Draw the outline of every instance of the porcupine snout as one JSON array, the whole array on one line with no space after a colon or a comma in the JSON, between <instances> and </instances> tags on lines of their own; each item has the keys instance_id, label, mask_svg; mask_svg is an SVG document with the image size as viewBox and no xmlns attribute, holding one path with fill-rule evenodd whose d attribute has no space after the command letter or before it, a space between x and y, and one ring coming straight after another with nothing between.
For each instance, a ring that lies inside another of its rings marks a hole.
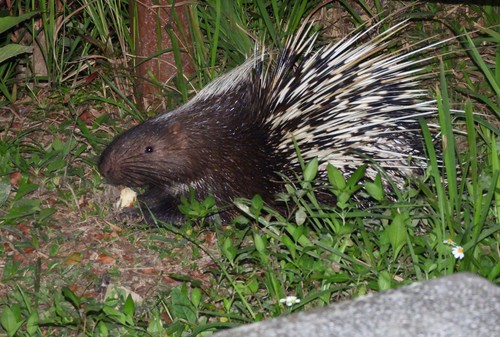
<instances>
[{"instance_id":1,"label":"porcupine snout","mask_svg":"<svg viewBox=\"0 0 500 337\"><path fill-rule=\"evenodd\" d=\"M107 160L105 156L101 156L99 159L98 165L98 169L102 176L106 178L113 175L113 166L111 165L109 160Z\"/></svg>"},{"instance_id":2,"label":"porcupine snout","mask_svg":"<svg viewBox=\"0 0 500 337\"><path fill-rule=\"evenodd\" d=\"M101 174L106 180L108 183L115 184L121 180L121 176L118 163L114 160L114 156L110 155L105 151L100 157L98 165L98 169Z\"/></svg>"}]
</instances>

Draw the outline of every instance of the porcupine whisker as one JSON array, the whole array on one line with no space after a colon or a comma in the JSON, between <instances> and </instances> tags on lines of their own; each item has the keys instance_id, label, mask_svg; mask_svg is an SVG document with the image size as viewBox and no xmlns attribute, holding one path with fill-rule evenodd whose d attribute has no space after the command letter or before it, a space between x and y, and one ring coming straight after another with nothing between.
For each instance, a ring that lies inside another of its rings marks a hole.
<instances>
[{"instance_id":1,"label":"porcupine whisker","mask_svg":"<svg viewBox=\"0 0 500 337\"><path fill-rule=\"evenodd\" d=\"M144 181L145 180L149 182L154 182L161 178L160 176L156 174L152 174L151 172L147 172L146 170L143 170L139 169L135 171L133 176L131 176L132 179L137 178L144 177ZM161 179L162 181L164 180L162 179Z\"/></svg>"}]
</instances>

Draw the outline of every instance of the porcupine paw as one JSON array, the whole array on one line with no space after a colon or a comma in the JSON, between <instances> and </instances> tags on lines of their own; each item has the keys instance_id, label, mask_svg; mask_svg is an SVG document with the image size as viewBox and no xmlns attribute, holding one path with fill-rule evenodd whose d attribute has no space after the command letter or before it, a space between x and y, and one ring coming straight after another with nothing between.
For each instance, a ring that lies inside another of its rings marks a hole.
<instances>
[{"instance_id":1,"label":"porcupine paw","mask_svg":"<svg viewBox=\"0 0 500 337\"><path fill-rule=\"evenodd\" d=\"M145 221L145 217L141 211L140 208L134 207L130 207L121 210L117 213L114 215L114 219L118 222L128 225L133 224L138 224Z\"/></svg>"},{"instance_id":2,"label":"porcupine paw","mask_svg":"<svg viewBox=\"0 0 500 337\"><path fill-rule=\"evenodd\" d=\"M148 208L146 205L142 205L142 207L132 207L121 210L120 212L114 215L114 219L119 222L125 225L147 224L151 226L156 225L163 223L168 223L177 225L183 223L184 217L180 213L178 214L173 213L173 214L165 212L159 207L155 209Z\"/></svg>"},{"instance_id":3,"label":"porcupine paw","mask_svg":"<svg viewBox=\"0 0 500 337\"><path fill-rule=\"evenodd\" d=\"M135 210L142 216L142 220L149 225L153 225L157 224L166 223L177 225L182 223L185 219L178 209L177 204L181 202L169 197L152 198L151 194L146 193L138 197L138 202L140 207Z\"/></svg>"}]
</instances>

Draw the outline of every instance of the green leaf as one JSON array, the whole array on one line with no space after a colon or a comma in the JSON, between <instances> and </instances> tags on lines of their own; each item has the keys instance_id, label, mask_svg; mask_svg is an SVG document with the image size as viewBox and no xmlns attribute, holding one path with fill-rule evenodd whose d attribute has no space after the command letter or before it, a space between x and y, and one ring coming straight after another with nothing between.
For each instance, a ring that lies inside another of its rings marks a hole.
<instances>
[{"instance_id":1,"label":"green leaf","mask_svg":"<svg viewBox=\"0 0 500 337\"><path fill-rule=\"evenodd\" d=\"M211 209L215 206L216 202L215 198L211 196L209 196L205 198L202 203L205 208L205 210L209 211Z\"/></svg>"},{"instance_id":2,"label":"green leaf","mask_svg":"<svg viewBox=\"0 0 500 337\"><path fill-rule=\"evenodd\" d=\"M16 16L11 16L1 17L0 20L0 34L13 27L37 14L37 12L30 12L22 15Z\"/></svg>"},{"instance_id":3,"label":"green leaf","mask_svg":"<svg viewBox=\"0 0 500 337\"><path fill-rule=\"evenodd\" d=\"M385 231L388 237L390 243L394 252L393 258L396 259L399 253L402 248L406 243L407 237L407 230L405 224L405 220L408 215L399 213L395 215L391 224Z\"/></svg>"},{"instance_id":4,"label":"green leaf","mask_svg":"<svg viewBox=\"0 0 500 337\"><path fill-rule=\"evenodd\" d=\"M53 172L63 168L68 163L63 159L59 159L61 160L56 160L52 161L48 166L47 164L47 171L49 172Z\"/></svg>"},{"instance_id":5,"label":"green leaf","mask_svg":"<svg viewBox=\"0 0 500 337\"><path fill-rule=\"evenodd\" d=\"M256 293L259 289L259 282L256 277L252 277L251 279L247 281L247 289L252 293Z\"/></svg>"},{"instance_id":6,"label":"green leaf","mask_svg":"<svg viewBox=\"0 0 500 337\"><path fill-rule=\"evenodd\" d=\"M328 164L327 167L328 179L330 184L339 190L341 190L345 189L346 185L346 181L342 173L337 168L330 164Z\"/></svg>"},{"instance_id":7,"label":"green leaf","mask_svg":"<svg viewBox=\"0 0 500 337\"><path fill-rule=\"evenodd\" d=\"M337 203L339 207L343 209L344 207L339 205L347 205L347 203L349 200L351 196L351 194L347 192L342 192L338 197Z\"/></svg>"},{"instance_id":8,"label":"green leaf","mask_svg":"<svg viewBox=\"0 0 500 337\"><path fill-rule=\"evenodd\" d=\"M259 233L254 233L254 244L258 252L262 252L265 251L266 247L266 246L265 242L261 235L257 234Z\"/></svg>"},{"instance_id":9,"label":"green leaf","mask_svg":"<svg viewBox=\"0 0 500 337\"><path fill-rule=\"evenodd\" d=\"M307 218L307 214L304 208L302 207L300 207L295 214L295 220L297 224L299 226L304 224Z\"/></svg>"},{"instance_id":10,"label":"green leaf","mask_svg":"<svg viewBox=\"0 0 500 337\"><path fill-rule=\"evenodd\" d=\"M62 293L66 300L70 302L77 310L79 310L81 303L81 301L79 297L67 287L63 287L62 289Z\"/></svg>"},{"instance_id":11,"label":"green leaf","mask_svg":"<svg viewBox=\"0 0 500 337\"><path fill-rule=\"evenodd\" d=\"M363 166L358 167L352 174L347 181L347 185L352 188L353 187L364 177L366 169L366 165L361 165Z\"/></svg>"},{"instance_id":12,"label":"green leaf","mask_svg":"<svg viewBox=\"0 0 500 337\"><path fill-rule=\"evenodd\" d=\"M21 201L23 198L23 197L32 192L37 190L39 188L39 184L23 183L21 184L20 184L15 196L15 200L17 201Z\"/></svg>"},{"instance_id":13,"label":"green leaf","mask_svg":"<svg viewBox=\"0 0 500 337\"><path fill-rule=\"evenodd\" d=\"M196 311L195 307L193 305L185 292L178 288L174 288L171 293L172 303L172 311L178 319L183 319L191 323L195 323L197 318Z\"/></svg>"},{"instance_id":14,"label":"green leaf","mask_svg":"<svg viewBox=\"0 0 500 337\"><path fill-rule=\"evenodd\" d=\"M224 256L232 263L233 263L234 259L235 259L237 250L233 245L231 240L228 236L224 241L221 250Z\"/></svg>"},{"instance_id":15,"label":"green leaf","mask_svg":"<svg viewBox=\"0 0 500 337\"><path fill-rule=\"evenodd\" d=\"M151 321L148 326L147 328L147 332L153 336L163 336L164 332L165 334L164 328L162 325L161 319L155 316Z\"/></svg>"},{"instance_id":16,"label":"green leaf","mask_svg":"<svg viewBox=\"0 0 500 337\"><path fill-rule=\"evenodd\" d=\"M39 317L38 316L38 312L37 310L33 310L30 314L26 322L26 331L30 336L34 335L38 328Z\"/></svg>"},{"instance_id":17,"label":"green leaf","mask_svg":"<svg viewBox=\"0 0 500 337\"><path fill-rule=\"evenodd\" d=\"M380 174L377 174L377 175L374 182L373 183L369 182L364 183L366 192L373 198L378 201L380 201L384 199L384 190Z\"/></svg>"},{"instance_id":18,"label":"green leaf","mask_svg":"<svg viewBox=\"0 0 500 337\"><path fill-rule=\"evenodd\" d=\"M62 309L61 304L62 301L59 301L59 299L54 298L53 302L54 306L54 309L57 316L63 319L67 319L67 315L69 316L68 312L67 311Z\"/></svg>"},{"instance_id":19,"label":"green leaf","mask_svg":"<svg viewBox=\"0 0 500 337\"><path fill-rule=\"evenodd\" d=\"M256 217L258 217L259 216L264 205L264 203L262 198L260 195L256 195L252 198L251 203L251 213Z\"/></svg>"},{"instance_id":20,"label":"green leaf","mask_svg":"<svg viewBox=\"0 0 500 337\"><path fill-rule=\"evenodd\" d=\"M32 51L32 47L30 46L24 46L16 44L8 44L0 49L0 64L7 60L8 59L24 53L27 53Z\"/></svg>"},{"instance_id":21,"label":"green leaf","mask_svg":"<svg viewBox=\"0 0 500 337\"><path fill-rule=\"evenodd\" d=\"M24 217L35 213L40 210L40 204L41 204L40 200L35 200L23 199L17 201L8 212L4 217L5 220L10 220Z\"/></svg>"},{"instance_id":22,"label":"green leaf","mask_svg":"<svg viewBox=\"0 0 500 337\"><path fill-rule=\"evenodd\" d=\"M130 325L130 321L126 315L125 315L121 312L113 308L108 306L104 306L103 308L103 312L111 319L121 324L126 325L128 322Z\"/></svg>"},{"instance_id":23,"label":"green leaf","mask_svg":"<svg viewBox=\"0 0 500 337\"><path fill-rule=\"evenodd\" d=\"M306 182L310 182L313 181L316 176L318 169L318 160L319 159L315 158L308 162L304 170L304 179Z\"/></svg>"},{"instance_id":24,"label":"green leaf","mask_svg":"<svg viewBox=\"0 0 500 337\"><path fill-rule=\"evenodd\" d=\"M38 217L39 221L43 221L45 220L56 212L56 210L52 208L45 208L41 209L38 215Z\"/></svg>"},{"instance_id":25,"label":"green leaf","mask_svg":"<svg viewBox=\"0 0 500 337\"><path fill-rule=\"evenodd\" d=\"M2 313L0 319L0 323L7 333L8 336L14 336L19 329L22 325L24 321L17 321L15 313L14 313L10 307L5 307L5 308Z\"/></svg>"},{"instance_id":26,"label":"green leaf","mask_svg":"<svg viewBox=\"0 0 500 337\"><path fill-rule=\"evenodd\" d=\"M296 244L286 235L282 235L281 237L281 241L285 244L292 258L295 259L296 253Z\"/></svg>"},{"instance_id":27,"label":"green leaf","mask_svg":"<svg viewBox=\"0 0 500 337\"><path fill-rule=\"evenodd\" d=\"M122 309L124 314L125 314L128 316L133 317L135 310L135 305L133 300L130 294L127 297L127 298Z\"/></svg>"},{"instance_id":28,"label":"green leaf","mask_svg":"<svg viewBox=\"0 0 500 337\"><path fill-rule=\"evenodd\" d=\"M201 290L200 292L199 288L194 288L191 293L191 301L197 309L201 301Z\"/></svg>"},{"instance_id":29,"label":"green leaf","mask_svg":"<svg viewBox=\"0 0 500 337\"><path fill-rule=\"evenodd\" d=\"M391 283L392 278L390 273L386 271L382 271L379 275L378 280L378 284L380 292L381 291L391 289Z\"/></svg>"},{"instance_id":30,"label":"green leaf","mask_svg":"<svg viewBox=\"0 0 500 337\"><path fill-rule=\"evenodd\" d=\"M109 331L105 323L101 321L100 321L97 326L99 333L100 336L104 337L108 337L109 335Z\"/></svg>"}]
</instances>

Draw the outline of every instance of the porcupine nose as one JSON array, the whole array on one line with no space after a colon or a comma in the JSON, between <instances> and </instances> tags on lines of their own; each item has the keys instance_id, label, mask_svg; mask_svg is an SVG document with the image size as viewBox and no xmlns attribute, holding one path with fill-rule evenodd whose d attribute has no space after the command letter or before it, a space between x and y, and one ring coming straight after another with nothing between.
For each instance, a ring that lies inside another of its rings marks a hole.
<instances>
[{"instance_id":1,"label":"porcupine nose","mask_svg":"<svg viewBox=\"0 0 500 337\"><path fill-rule=\"evenodd\" d=\"M114 171L113 166L111 162L108 158L110 158L103 155L103 156L100 157L98 165L98 169L102 176L110 180L112 180L113 174L114 176Z\"/></svg>"}]
</instances>

